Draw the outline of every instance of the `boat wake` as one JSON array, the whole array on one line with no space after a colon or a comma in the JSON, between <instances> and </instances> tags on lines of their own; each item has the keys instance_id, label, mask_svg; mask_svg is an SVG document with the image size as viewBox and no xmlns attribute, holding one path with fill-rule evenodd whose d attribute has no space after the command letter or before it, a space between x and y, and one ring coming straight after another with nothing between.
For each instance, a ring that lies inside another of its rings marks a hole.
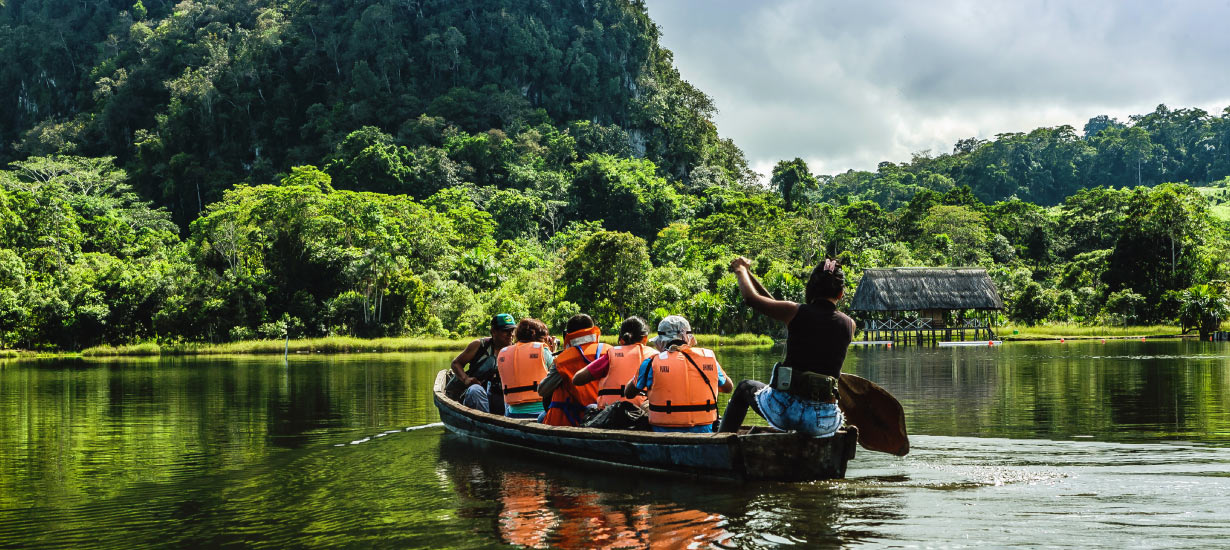
<instances>
[{"instance_id":1,"label":"boat wake","mask_svg":"<svg viewBox=\"0 0 1230 550\"><path fill-rule=\"evenodd\" d=\"M400 430L390 430L371 436L351 441L348 443L340 443L332 445L335 447L344 447L350 445L357 445L371 441L391 434L416 431L420 430L443 427L445 425L441 422L437 422L415 426L407 427Z\"/></svg>"}]
</instances>

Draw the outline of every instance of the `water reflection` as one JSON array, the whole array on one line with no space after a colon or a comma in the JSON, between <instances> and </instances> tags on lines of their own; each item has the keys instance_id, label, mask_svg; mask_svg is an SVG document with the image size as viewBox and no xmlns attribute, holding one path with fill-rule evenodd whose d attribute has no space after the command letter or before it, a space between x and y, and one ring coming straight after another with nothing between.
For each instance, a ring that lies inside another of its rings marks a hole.
<instances>
[{"instance_id":1,"label":"water reflection","mask_svg":"<svg viewBox=\"0 0 1230 550\"><path fill-rule=\"evenodd\" d=\"M887 387L903 402L911 432L924 434L1067 439L1082 436L1108 441L1194 440L1230 444L1230 373L1224 344L1176 341L1089 341L1065 343L1022 343L993 348L855 348L846 368Z\"/></svg>"},{"instance_id":2,"label":"water reflection","mask_svg":"<svg viewBox=\"0 0 1230 550\"><path fill-rule=\"evenodd\" d=\"M601 467L579 463L564 468L559 461L547 461L519 449L483 443L448 434L440 440L440 478L461 496L458 516L486 520L488 527L477 527L475 535L490 536L501 542L535 548L764 548L797 543L810 548L844 547L855 541L882 539L881 526L905 519L899 487L910 477L891 474L825 482L737 484L688 480L669 475L620 471L601 472Z\"/></svg>"},{"instance_id":3,"label":"water reflection","mask_svg":"<svg viewBox=\"0 0 1230 550\"><path fill-rule=\"evenodd\" d=\"M722 544L732 535L725 529L726 517L701 503L715 487L701 483L674 480L658 474L637 474L624 471L602 472L603 466L579 463L570 468L559 468L557 463L547 464L517 449L479 443L453 435L445 435L440 444L441 466L449 482L470 506L463 506L458 513L464 517L491 518L499 542L534 548L600 549L709 547Z\"/></svg>"},{"instance_id":4,"label":"water reflection","mask_svg":"<svg viewBox=\"0 0 1230 550\"><path fill-rule=\"evenodd\" d=\"M863 451L850 463L847 480L801 484L715 485L573 464L458 441L437 428L405 433L404 428L438 421L429 385L452 354L425 354L272 358L171 358L146 360L9 362L0 364L0 548L157 548L241 546L359 548L624 547L846 547L865 542L878 545L958 546L1073 545L1092 547L1211 546L1230 537L1230 346L1223 343L1146 342L1008 345L1000 348L852 349L848 369L888 387L906 405L913 451L904 459ZM763 378L778 352L721 349L722 362L733 378Z\"/></svg>"}]
</instances>

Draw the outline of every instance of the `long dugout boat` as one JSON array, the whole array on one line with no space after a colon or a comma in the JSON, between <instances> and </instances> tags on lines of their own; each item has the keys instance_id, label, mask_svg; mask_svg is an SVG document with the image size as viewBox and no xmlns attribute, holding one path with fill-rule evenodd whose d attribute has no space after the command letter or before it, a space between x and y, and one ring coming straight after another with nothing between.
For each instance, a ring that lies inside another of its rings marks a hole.
<instances>
[{"instance_id":1,"label":"long dugout boat","mask_svg":"<svg viewBox=\"0 0 1230 550\"><path fill-rule=\"evenodd\" d=\"M848 461L854 457L857 444L857 428L848 427L827 438L817 438L767 427L744 427L737 433L689 434L551 426L524 419L513 419L472 409L447 397L444 391L448 370L442 370L434 382L434 401L445 427L456 434L480 440L513 446L544 454L593 461L625 468L676 473L699 478L717 478L741 481L804 481L844 478Z\"/></svg>"}]
</instances>

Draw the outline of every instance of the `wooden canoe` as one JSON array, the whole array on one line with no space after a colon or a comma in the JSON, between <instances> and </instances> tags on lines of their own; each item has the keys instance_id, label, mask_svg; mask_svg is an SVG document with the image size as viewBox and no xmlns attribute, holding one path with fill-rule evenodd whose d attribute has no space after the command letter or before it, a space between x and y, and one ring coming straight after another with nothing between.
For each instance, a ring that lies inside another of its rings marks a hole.
<instances>
[{"instance_id":1,"label":"wooden canoe","mask_svg":"<svg viewBox=\"0 0 1230 550\"><path fill-rule=\"evenodd\" d=\"M815 438L765 427L744 428L738 433L702 434L665 433L550 426L524 419L512 419L475 410L447 397L444 392L448 370L443 370L436 376L433 399L445 427L454 433L488 442L510 445L571 460L593 461L626 468L676 473L701 478L718 478L745 481L757 480L802 481L844 478L847 462L854 456L857 445L857 431L853 427L841 430L830 438Z\"/></svg>"}]
</instances>

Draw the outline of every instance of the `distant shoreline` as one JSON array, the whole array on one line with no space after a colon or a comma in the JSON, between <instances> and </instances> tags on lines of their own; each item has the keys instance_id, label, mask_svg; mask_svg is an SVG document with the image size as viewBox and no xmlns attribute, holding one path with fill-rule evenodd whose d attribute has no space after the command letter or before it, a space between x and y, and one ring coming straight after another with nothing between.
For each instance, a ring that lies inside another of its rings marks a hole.
<instances>
[{"instance_id":1,"label":"distant shoreline","mask_svg":"<svg viewBox=\"0 0 1230 550\"><path fill-rule=\"evenodd\" d=\"M997 338L1005 342L1032 342L1055 341L1082 341L1105 340L1126 340L1149 339L1198 339L1198 334L1146 334L1130 336L1075 336L1053 337L1009 335Z\"/></svg>"},{"instance_id":2,"label":"distant shoreline","mask_svg":"<svg viewBox=\"0 0 1230 550\"><path fill-rule=\"evenodd\" d=\"M446 351L459 352L476 337L459 338L393 337L372 339L340 336L298 339L253 340L225 343L172 343L160 344L151 342L117 346L105 345L87 348L79 352L0 350L0 358L43 357L82 357L87 358L112 357L195 356L231 355L328 354L381 353L400 353ZM702 347L762 347L775 345L773 338L766 335L746 334L724 335L698 334L696 338ZM602 341L612 345L617 340L615 335L602 336Z\"/></svg>"},{"instance_id":3,"label":"distant shoreline","mask_svg":"<svg viewBox=\"0 0 1230 550\"><path fill-rule=\"evenodd\" d=\"M1113 339L1118 340L1148 338L1198 338L1196 333L1183 334L1181 327L1174 325L1118 326L1084 326L1069 324L1052 324L1032 326L1008 325L998 329L998 338L1006 342L1011 341L1090 340Z\"/></svg>"},{"instance_id":4,"label":"distant shoreline","mask_svg":"<svg viewBox=\"0 0 1230 550\"><path fill-rule=\"evenodd\" d=\"M342 355L364 353L398 353L459 351L475 338L444 338L410 337L364 338L337 336L329 337L282 340L252 340L224 343L142 343L116 346L106 345L91 347L78 352L17 350L0 350L0 359L77 357L88 358L123 357L248 355L253 356L288 354ZM1197 339L1196 333L1183 334L1178 326L1081 326L1061 324L1028 327L1009 325L999 329L996 339L1005 342L1025 342L1157 339ZM778 343L771 336L754 334L719 335L701 334L696 336L700 345L707 347L768 347ZM606 335L601 339L611 345L615 342L615 335ZM861 332L855 341L863 340Z\"/></svg>"}]
</instances>

